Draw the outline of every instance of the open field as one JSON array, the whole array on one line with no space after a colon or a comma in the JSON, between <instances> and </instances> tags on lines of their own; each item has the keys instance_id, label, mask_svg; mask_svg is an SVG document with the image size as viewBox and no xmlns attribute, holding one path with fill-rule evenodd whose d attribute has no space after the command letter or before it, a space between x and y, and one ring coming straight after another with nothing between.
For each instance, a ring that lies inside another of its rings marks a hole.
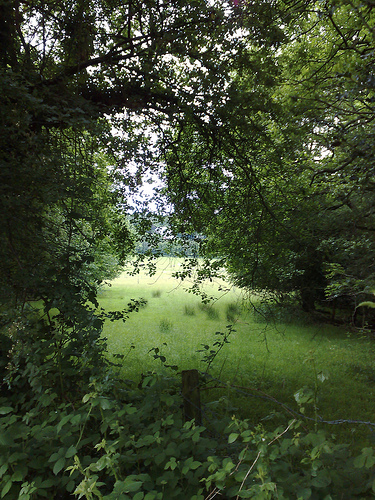
<instances>
[{"instance_id":1,"label":"open field","mask_svg":"<svg viewBox=\"0 0 375 500\"><path fill-rule=\"evenodd\" d=\"M274 411L281 411L281 406L260 398L264 393L298 411L298 407L293 394L305 385L311 388L317 396L318 415L325 420L352 420L375 421L374 385L375 381L375 343L367 337L330 325L312 323L307 318L291 317L277 323L265 321L263 317L253 311L239 289L233 288L226 294L217 290L222 283L207 283L204 290L218 299L211 307L203 307L199 297L185 291L188 284L181 284L170 276L180 263L177 259L164 258L159 260L156 276L150 277L144 273L134 277L124 274L102 290L99 297L101 306L108 310L123 309L131 298L145 298L148 304L137 313L133 312L126 322L106 322L104 330L110 354L125 354L122 375L126 378L138 381L141 374L151 370L167 370L160 361L153 358L152 348L159 348L168 365L177 365L179 370L196 368L204 372L208 366L203 360L202 344L211 346L223 337L215 332L227 332L226 326L231 323L235 330L210 367L210 375L236 387L223 388L223 383L215 383L222 388L204 391L204 401L219 400L221 411L238 414L255 422ZM369 427L355 424L329 425L332 432L349 439L370 439ZM313 405L307 405L306 413L314 418Z\"/></svg>"}]
</instances>

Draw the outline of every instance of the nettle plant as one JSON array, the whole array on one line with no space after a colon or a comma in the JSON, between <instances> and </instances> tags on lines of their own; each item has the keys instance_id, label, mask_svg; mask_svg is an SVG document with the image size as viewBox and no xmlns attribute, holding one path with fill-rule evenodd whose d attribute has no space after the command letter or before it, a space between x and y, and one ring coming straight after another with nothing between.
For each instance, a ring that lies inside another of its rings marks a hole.
<instances>
[{"instance_id":1,"label":"nettle plant","mask_svg":"<svg viewBox=\"0 0 375 500\"><path fill-rule=\"evenodd\" d=\"M144 500L181 498L195 500L207 500L215 498L303 499L368 498L375 492L374 470L375 456L372 448L365 448L359 456L353 457L349 446L335 443L323 430L310 431L304 421L285 421L284 427L269 431L246 420L219 416L198 426L194 421L184 421L182 415L182 400L179 377L147 373L138 385L117 378L115 368L107 366L77 378L74 371L64 374L64 389L58 382L59 365L52 352L50 343L30 335L30 328L18 324L13 333L12 346L7 345L5 370L8 382L2 389L0 404L0 497L25 500L42 498L57 499L77 498L115 500Z\"/></svg>"}]
</instances>

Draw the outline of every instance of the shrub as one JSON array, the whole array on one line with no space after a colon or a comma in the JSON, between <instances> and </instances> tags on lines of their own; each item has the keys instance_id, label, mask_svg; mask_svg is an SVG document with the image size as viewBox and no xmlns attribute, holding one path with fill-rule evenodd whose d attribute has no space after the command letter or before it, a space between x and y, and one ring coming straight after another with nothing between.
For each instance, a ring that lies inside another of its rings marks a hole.
<instances>
[{"instance_id":1,"label":"shrub","mask_svg":"<svg viewBox=\"0 0 375 500\"><path fill-rule=\"evenodd\" d=\"M227 321L232 323L236 321L238 318L240 314L240 308L237 303L231 303L226 306L226 317Z\"/></svg>"},{"instance_id":2,"label":"shrub","mask_svg":"<svg viewBox=\"0 0 375 500\"><path fill-rule=\"evenodd\" d=\"M201 303L199 305L200 310L204 311L209 319L212 320L218 320L219 318L219 314L217 310L211 304Z\"/></svg>"},{"instance_id":3,"label":"shrub","mask_svg":"<svg viewBox=\"0 0 375 500\"><path fill-rule=\"evenodd\" d=\"M366 447L358 457L352 457L348 446L335 444L323 431L308 432L295 419L273 432L267 432L260 426L252 427L248 421L239 421L234 418L210 424L210 429L183 421L181 415L181 399L178 380L149 374L144 377L141 387L127 387L118 381L115 385L103 381L93 380L82 398L72 403L62 402L54 391L46 391L26 409L25 404L2 407L0 452L1 497L30 499L37 498L63 498L66 493L80 498L109 500L126 499L172 499L177 498L203 500L208 494L223 493L226 498L300 499L341 498L348 499L361 498L372 490L375 459L373 450Z\"/></svg>"},{"instance_id":4,"label":"shrub","mask_svg":"<svg viewBox=\"0 0 375 500\"><path fill-rule=\"evenodd\" d=\"M254 427L249 421L225 417L205 422L206 426L198 426L192 421L184 422L182 416L182 399L179 379L146 372L139 386L120 380L108 365L96 363L97 355L75 357L70 345L56 347L57 333L51 329L48 341L45 328L42 337L37 335L41 324L19 322L12 331L12 337L8 337L6 375L7 390L0 396L0 498L18 498L22 500L78 498L111 500L126 499L142 500L179 498L197 500L214 497L268 499L350 499L370 497L375 489L374 471L375 457L373 448L364 448L359 456L352 456L349 446L335 443L330 436L320 430L310 432L305 423L293 419L271 433L259 425Z\"/></svg>"},{"instance_id":5,"label":"shrub","mask_svg":"<svg viewBox=\"0 0 375 500\"><path fill-rule=\"evenodd\" d=\"M159 327L160 332L163 333L168 333L172 330L173 326L173 324L170 320L166 319L162 319L160 322Z\"/></svg>"},{"instance_id":6,"label":"shrub","mask_svg":"<svg viewBox=\"0 0 375 500\"><path fill-rule=\"evenodd\" d=\"M188 316L195 316L195 308L193 306L185 305L184 308L184 314Z\"/></svg>"}]
</instances>

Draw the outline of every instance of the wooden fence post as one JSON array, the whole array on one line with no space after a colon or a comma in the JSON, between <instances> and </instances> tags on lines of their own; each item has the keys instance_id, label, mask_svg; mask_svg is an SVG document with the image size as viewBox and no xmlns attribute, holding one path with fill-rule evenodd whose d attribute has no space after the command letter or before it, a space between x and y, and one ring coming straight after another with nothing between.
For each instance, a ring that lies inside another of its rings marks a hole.
<instances>
[{"instance_id":1,"label":"wooden fence post","mask_svg":"<svg viewBox=\"0 0 375 500\"><path fill-rule=\"evenodd\" d=\"M182 394L184 402L184 417L185 421L189 421L195 419L196 425L202 425L202 415L200 399L199 380L199 375L198 370L192 369L194 370L186 370L182 371Z\"/></svg>"}]
</instances>

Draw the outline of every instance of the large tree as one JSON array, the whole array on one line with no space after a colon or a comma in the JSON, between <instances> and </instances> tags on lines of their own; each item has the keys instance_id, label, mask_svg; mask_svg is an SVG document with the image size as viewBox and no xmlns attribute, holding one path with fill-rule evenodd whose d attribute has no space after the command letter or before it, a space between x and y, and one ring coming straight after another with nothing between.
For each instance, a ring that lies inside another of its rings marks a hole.
<instances>
[{"instance_id":1,"label":"large tree","mask_svg":"<svg viewBox=\"0 0 375 500\"><path fill-rule=\"evenodd\" d=\"M30 337L46 346L41 363L53 360L55 373L64 393L63 374L73 362L75 375L82 374L77 365L84 362L89 371L97 362L101 347L97 348L104 316L95 313L97 288L103 278L111 276L114 250L122 260L131 246L132 239L124 213L128 201L119 195L143 183L146 168L159 169L160 165L153 132L163 138L170 138L169 127L191 127L198 130L197 145L201 140L211 149L216 150L217 130L225 120L230 100L239 100L242 89L232 85L233 75L249 65L248 37L261 52L251 51L251 64L265 68L264 58L282 37L277 17L266 1L257 4L258 17L251 22L234 3L197 1L189 2L95 0L73 0L68 2L0 0L0 83L2 99L0 133L0 200L0 237L2 322L13 325L19 324L21 337L26 331L22 322L14 323L16 317L31 322ZM28 312L30 301L38 305L39 313L36 317Z\"/></svg>"},{"instance_id":2,"label":"large tree","mask_svg":"<svg viewBox=\"0 0 375 500\"><path fill-rule=\"evenodd\" d=\"M278 23L284 30L279 42L267 45L264 40L260 47L252 39L247 48L247 66L233 74L232 87L236 92L227 91L228 100L220 112L216 110L213 131L201 133L200 127L183 124L175 128L175 144L171 142L166 171L168 195L176 207L176 219L206 234L205 246L209 254L220 254L239 285L250 288L263 289L280 294L296 291L305 310L313 309L317 300L341 298L350 299L353 307L374 288L373 150L374 82L372 74L374 41L373 36L374 13L372 5L342 1L278 4ZM253 5L249 3L242 7L244 19L251 19Z\"/></svg>"},{"instance_id":3,"label":"large tree","mask_svg":"<svg viewBox=\"0 0 375 500\"><path fill-rule=\"evenodd\" d=\"M112 162L122 169L111 169L120 186L138 187L145 175L144 163L152 169L160 167L150 141L153 132L163 136L169 127L195 127L210 151L216 149L217 136L232 101L244 90L232 84L234 74L249 67L269 75L268 55L282 40L278 11L266 2L253 4L258 17L250 19L237 3L194 1L162 2L158 0L142 2L72 0L67 3L1 0L0 5L0 62L3 103L2 110L2 218L3 296L11 289L19 296L38 298L48 296L41 283L61 283L61 259L65 259L72 283L83 260L72 254L86 251L72 244L73 232L90 244L104 234L98 221L108 228L109 215L98 215L110 199L99 176L106 175L97 158L107 154L107 163ZM123 240L126 250L129 237L126 224L119 224L113 234ZM63 240L71 253L61 250Z\"/></svg>"},{"instance_id":4,"label":"large tree","mask_svg":"<svg viewBox=\"0 0 375 500\"><path fill-rule=\"evenodd\" d=\"M108 117L124 112L117 121L128 136L121 143L123 164L135 159L140 147L131 132L131 114L139 114L145 122L147 113L156 124L168 116L191 111L189 107L197 96L193 75L188 86L186 82L187 74L194 74L197 85L212 86L223 78L221 74L206 76L205 61L210 65L219 51L217 44L220 37L226 46L234 44L223 39L229 23L223 23L223 11L214 7L209 8L202 2L185 3L92 1L52 2L4 1L0 3L0 60L2 103L1 112L1 223L2 291L5 298L12 289L18 298L41 298L51 294L49 283L61 284L62 269L69 270L71 281L77 278L77 267L90 260L92 249L104 235L112 216L104 213L114 197L110 190L105 171L111 155L104 159L107 146L119 160L118 145L112 137ZM122 224L123 229L115 231L127 246L126 224Z\"/></svg>"}]
</instances>

